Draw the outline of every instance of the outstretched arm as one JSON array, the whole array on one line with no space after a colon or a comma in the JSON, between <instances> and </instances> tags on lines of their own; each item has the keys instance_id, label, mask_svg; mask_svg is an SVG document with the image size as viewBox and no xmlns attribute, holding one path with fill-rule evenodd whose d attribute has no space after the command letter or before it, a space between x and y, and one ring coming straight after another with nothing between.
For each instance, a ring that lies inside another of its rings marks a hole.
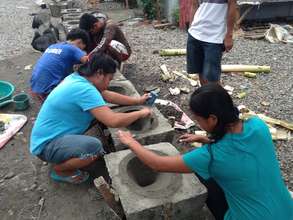
<instances>
[{"instance_id":1,"label":"outstretched arm","mask_svg":"<svg viewBox=\"0 0 293 220\"><path fill-rule=\"evenodd\" d=\"M128 113L116 113L112 111L109 107L105 106L101 107L98 107L90 110L91 114L100 122L101 122L107 126L113 128L125 127L129 125L138 119L147 117L151 114L151 110L147 108L144 108L138 111L136 111Z\"/></svg>"},{"instance_id":2,"label":"outstretched arm","mask_svg":"<svg viewBox=\"0 0 293 220\"><path fill-rule=\"evenodd\" d=\"M227 52L228 52L232 49L233 45L233 31L235 22L236 14L236 0L228 0L228 5L227 22L227 32L224 40L225 50Z\"/></svg>"},{"instance_id":3,"label":"outstretched arm","mask_svg":"<svg viewBox=\"0 0 293 220\"><path fill-rule=\"evenodd\" d=\"M114 92L107 90L106 90L102 92L102 94L103 98L108 102L113 104L124 105L140 105L144 104L149 97L149 94L146 94L142 96L138 97L132 97L124 95Z\"/></svg>"},{"instance_id":4,"label":"outstretched arm","mask_svg":"<svg viewBox=\"0 0 293 220\"><path fill-rule=\"evenodd\" d=\"M135 140L129 132L118 131L118 135L122 143L128 145L129 147L137 156L142 162L154 170L162 172L167 172L186 173L190 173L192 172L184 163L181 155L173 156L161 156L151 151L146 149Z\"/></svg>"}]
</instances>

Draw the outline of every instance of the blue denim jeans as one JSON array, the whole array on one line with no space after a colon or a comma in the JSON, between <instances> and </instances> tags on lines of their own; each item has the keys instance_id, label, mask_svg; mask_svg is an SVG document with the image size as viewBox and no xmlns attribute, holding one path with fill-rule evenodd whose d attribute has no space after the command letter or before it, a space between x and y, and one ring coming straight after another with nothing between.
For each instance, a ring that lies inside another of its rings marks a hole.
<instances>
[{"instance_id":1,"label":"blue denim jeans","mask_svg":"<svg viewBox=\"0 0 293 220\"><path fill-rule=\"evenodd\" d=\"M101 156L105 154L102 144L99 139L90 136L82 135L66 135L55 139L50 142L45 146L40 155L38 156L41 160L56 164L59 164L63 162L72 158L76 158L85 159L96 156Z\"/></svg>"},{"instance_id":2,"label":"blue denim jeans","mask_svg":"<svg viewBox=\"0 0 293 220\"><path fill-rule=\"evenodd\" d=\"M194 38L188 33L187 48L187 73L192 74L197 73L204 79L210 82L216 82L220 80L221 70L221 64L222 54L224 50L224 44L219 44L211 43L200 41Z\"/></svg>"}]
</instances>

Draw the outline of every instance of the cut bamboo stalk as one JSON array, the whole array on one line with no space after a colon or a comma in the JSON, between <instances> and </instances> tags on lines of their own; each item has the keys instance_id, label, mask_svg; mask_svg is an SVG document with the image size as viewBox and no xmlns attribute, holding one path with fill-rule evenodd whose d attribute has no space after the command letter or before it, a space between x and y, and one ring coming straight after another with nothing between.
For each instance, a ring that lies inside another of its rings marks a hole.
<instances>
[{"instance_id":1,"label":"cut bamboo stalk","mask_svg":"<svg viewBox=\"0 0 293 220\"><path fill-rule=\"evenodd\" d=\"M163 49L159 51L160 56L179 56L186 55L186 49Z\"/></svg>"},{"instance_id":2,"label":"cut bamboo stalk","mask_svg":"<svg viewBox=\"0 0 293 220\"><path fill-rule=\"evenodd\" d=\"M270 66L266 66L248 65L222 65L222 72L244 72L263 73L269 73L271 70Z\"/></svg>"},{"instance_id":3,"label":"cut bamboo stalk","mask_svg":"<svg viewBox=\"0 0 293 220\"><path fill-rule=\"evenodd\" d=\"M165 81L172 80L172 76L168 70L166 65L164 64L160 66L160 68L162 72L161 76L162 76L163 81Z\"/></svg>"},{"instance_id":4,"label":"cut bamboo stalk","mask_svg":"<svg viewBox=\"0 0 293 220\"><path fill-rule=\"evenodd\" d=\"M161 29L166 28L172 26L172 23L165 23L163 24L157 24L152 26L156 29Z\"/></svg>"},{"instance_id":5,"label":"cut bamboo stalk","mask_svg":"<svg viewBox=\"0 0 293 220\"><path fill-rule=\"evenodd\" d=\"M105 201L108 205L116 214L120 219L123 219L125 215L122 207L121 203L116 201L115 199L115 195L112 192L110 187L103 177L99 177L94 180L94 184L95 186L99 191L103 197Z\"/></svg>"}]
</instances>

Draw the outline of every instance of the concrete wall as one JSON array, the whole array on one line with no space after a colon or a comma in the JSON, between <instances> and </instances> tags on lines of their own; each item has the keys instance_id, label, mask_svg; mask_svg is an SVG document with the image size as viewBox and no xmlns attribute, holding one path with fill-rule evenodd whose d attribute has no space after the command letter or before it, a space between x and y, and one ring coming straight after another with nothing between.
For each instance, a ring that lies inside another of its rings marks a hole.
<instances>
[{"instance_id":1,"label":"concrete wall","mask_svg":"<svg viewBox=\"0 0 293 220\"><path fill-rule=\"evenodd\" d=\"M174 10L178 9L179 7L179 0L164 0L163 3L162 7L163 11L162 9L164 15L170 22L174 22L174 20L173 16Z\"/></svg>"},{"instance_id":2,"label":"concrete wall","mask_svg":"<svg viewBox=\"0 0 293 220\"><path fill-rule=\"evenodd\" d=\"M168 19L168 21L173 22L174 22L173 16L174 10L178 9L179 7L179 0L162 0L161 3L161 10L162 16ZM140 0L137 0L138 7L142 9L142 4Z\"/></svg>"}]
</instances>

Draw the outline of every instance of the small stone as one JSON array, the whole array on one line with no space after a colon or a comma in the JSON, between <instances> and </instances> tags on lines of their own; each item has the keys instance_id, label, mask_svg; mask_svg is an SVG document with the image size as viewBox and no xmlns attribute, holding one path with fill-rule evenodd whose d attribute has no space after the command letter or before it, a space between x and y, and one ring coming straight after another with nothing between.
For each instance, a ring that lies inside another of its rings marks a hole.
<instances>
[{"instance_id":1,"label":"small stone","mask_svg":"<svg viewBox=\"0 0 293 220\"><path fill-rule=\"evenodd\" d=\"M190 89L187 87L181 87L180 90L181 92L186 94L190 93Z\"/></svg>"},{"instance_id":2,"label":"small stone","mask_svg":"<svg viewBox=\"0 0 293 220\"><path fill-rule=\"evenodd\" d=\"M14 212L10 209L8 212L8 213L10 216L14 215Z\"/></svg>"},{"instance_id":3,"label":"small stone","mask_svg":"<svg viewBox=\"0 0 293 220\"><path fill-rule=\"evenodd\" d=\"M169 93L170 91L171 95L175 95L173 96L179 95L181 91L179 91L181 90L177 87L173 88L169 88Z\"/></svg>"},{"instance_id":4,"label":"small stone","mask_svg":"<svg viewBox=\"0 0 293 220\"><path fill-rule=\"evenodd\" d=\"M26 138L22 137L24 138L21 138L21 141L26 144L28 142Z\"/></svg>"},{"instance_id":5,"label":"small stone","mask_svg":"<svg viewBox=\"0 0 293 220\"><path fill-rule=\"evenodd\" d=\"M23 132L19 132L15 135L18 136L23 135Z\"/></svg>"},{"instance_id":6,"label":"small stone","mask_svg":"<svg viewBox=\"0 0 293 220\"><path fill-rule=\"evenodd\" d=\"M260 103L262 104L261 105L265 106L269 106L271 104L268 102L264 101Z\"/></svg>"},{"instance_id":7,"label":"small stone","mask_svg":"<svg viewBox=\"0 0 293 220\"><path fill-rule=\"evenodd\" d=\"M43 164L42 162L43 166L47 166L48 164L48 162L43 162Z\"/></svg>"},{"instance_id":8,"label":"small stone","mask_svg":"<svg viewBox=\"0 0 293 220\"><path fill-rule=\"evenodd\" d=\"M37 188L37 184L33 184L29 189L31 191L35 190Z\"/></svg>"},{"instance_id":9,"label":"small stone","mask_svg":"<svg viewBox=\"0 0 293 220\"><path fill-rule=\"evenodd\" d=\"M5 179L10 179L14 177L16 175L12 172L10 172L6 174L4 178Z\"/></svg>"}]
</instances>

